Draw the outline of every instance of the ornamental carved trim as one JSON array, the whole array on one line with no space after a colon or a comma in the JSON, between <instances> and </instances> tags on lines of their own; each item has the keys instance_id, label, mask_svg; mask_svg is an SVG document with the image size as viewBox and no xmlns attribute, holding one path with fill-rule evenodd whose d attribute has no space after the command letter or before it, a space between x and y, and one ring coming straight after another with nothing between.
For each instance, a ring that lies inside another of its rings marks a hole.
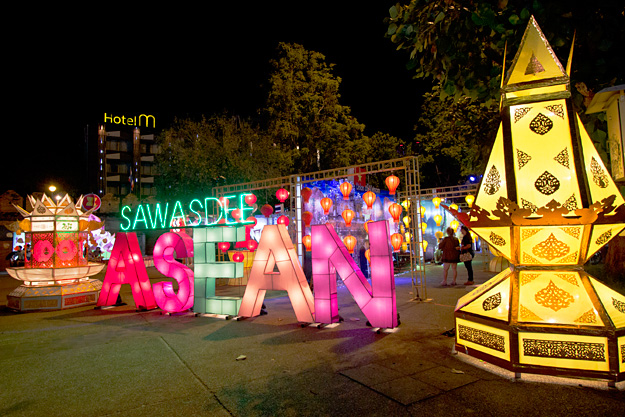
<instances>
[{"instance_id":1,"label":"ornamental carved trim","mask_svg":"<svg viewBox=\"0 0 625 417\"><path fill-rule=\"evenodd\" d=\"M463 325L458 325L458 337L459 339L474 343L491 349L505 353L505 339L503 336L482 330L473 328Z\"/></svg>"},{"instance_id":2,"label":"ornamental carved trim","mask_svg":"<svg viewBox=\"0 0 625 417\"><path fill-rule=\"evenodd\" d=\"M605 349L604 343L596 343L565 341L558 341L534 339L523 339L523 353L526 356L561 359L586 360L587 361L606 362Z\"/></svg>"},{"instance_id":3,"label":"ornamental carved trim","mask_svg":"<svg viewBox=\"0 0 625 417\"><path fill-rule=\"evenodd\" d=\"M541 258L547 259L549 261L566 256L570 251L570 247L565 243L557 239L553 233L551 233L548 238L544 241L538 244L532 248L532 254Z\"/></svg>"},{"instance_id":4,"label":"ornamental carved trim","mask_svg":"<svg viewBox=\"0 0 625 417\"><path fill-rule=\"evenodd\" d=\"M562 309L567 308L573 303L575 302L575 298L568 292L558 287L550 280L549 284L541 290L535 293L534 298L537 303L542 306L550 309L556 312Z\"/></svg>"}]
</instances>

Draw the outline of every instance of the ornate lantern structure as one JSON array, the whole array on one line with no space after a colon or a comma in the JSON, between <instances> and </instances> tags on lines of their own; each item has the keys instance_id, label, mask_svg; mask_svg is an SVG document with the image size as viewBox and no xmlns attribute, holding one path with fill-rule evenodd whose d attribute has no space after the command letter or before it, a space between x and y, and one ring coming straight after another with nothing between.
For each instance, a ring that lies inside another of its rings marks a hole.
<instances>
[{"instance_id":1,"label":"ornate lantern structure","mask_svg":"<svg viewBox=\"0 0 625 417\"><path fill-rule=\"evenodd\" d=\"M88 231L99 229L103 225L98 222L90 222L89 217L95 209L83 210L83 196L74 204L67 194L56 202L44 194L40 201L28 195L33 210L29 213L21 207L15 206L24 219L19 224L25 233L26 243L32 245L32 253L30 259L26 258L24 266L7 268L8 275L24 282L7 296L9 308L20 311L37 310L52 310L83 306L96 303L102 284L100 280L87 278L103 270L104 264L89 262L85 255L88 243Z\"/></svg>"},{"instance_id":2,"label":"ornate lantern structure","mask_svg":"<svg viewBox=\"0 0 625 417\"><path fill-rule=\"evenodd\" d=\"M475 203L469 213L450 212L514 265L458 300L455 311L456 331L456 349L518 373L535 373L608 379L612 383L625 379L625 297L609 288L583 270L584 263L597 251L625 228L625 201L607 171L587 132L572 107L569 82L570 58L566 71L556 57L533 16L524 34L520 47L502 85L501 122Z\"/></svg>"}]
</instances>

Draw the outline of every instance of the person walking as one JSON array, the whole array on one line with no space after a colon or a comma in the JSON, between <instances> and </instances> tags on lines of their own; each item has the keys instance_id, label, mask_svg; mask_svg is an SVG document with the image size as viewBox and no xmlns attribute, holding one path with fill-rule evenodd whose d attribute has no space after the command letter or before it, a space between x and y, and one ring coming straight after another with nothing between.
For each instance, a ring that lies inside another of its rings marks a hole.
<instances>
[{"instance_id":1,"label":"person walking","mask_svg":"<svg viewBox=\"0 0 625 417\"><path fill-rule=\"evenodd\" d=\"M465 282L464 285L474 285L474 279L472 265L472 260L474 256L473 246L473 242L467 227L463 225L461 228L462 239L460 248L460 259L464 264L467 270L468 274L468 281Z\"/></svg>"},{"instance_id":2,"label":"person walking","mask_svg":"<svg viewBox=\"0 0 625 417\"><path fill-rule=\"evenodd\" d=\"M454 286L456 285L457 271L457 263L459 262L460 248L460 241L455 237L453 228L449 227L446 230L447 236L440 241L439 245L439 249L443 251L442 258L444 274L444 278L441 284L443 286L447 286L447 277L449 268L453 269L453 280L450 285Z\"/></svg>"}]
</instances>

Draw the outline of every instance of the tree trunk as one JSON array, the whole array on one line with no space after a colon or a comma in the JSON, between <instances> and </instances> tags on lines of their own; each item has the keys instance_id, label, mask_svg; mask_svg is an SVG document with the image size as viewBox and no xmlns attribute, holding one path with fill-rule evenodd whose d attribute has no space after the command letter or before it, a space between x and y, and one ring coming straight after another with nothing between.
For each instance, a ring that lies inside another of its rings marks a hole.
<instances>
[{"instance_id":1,"label":"tree trunk","mask_svg":"<svg viewBox=\"0 0 625 417\"><path fill-rule=\"evenodd\" d=\"M622 279L625 278L625 236L617 236L609 242L607 254L605 260L606 268L608 272Z\"/></svg>"}]
</instances>

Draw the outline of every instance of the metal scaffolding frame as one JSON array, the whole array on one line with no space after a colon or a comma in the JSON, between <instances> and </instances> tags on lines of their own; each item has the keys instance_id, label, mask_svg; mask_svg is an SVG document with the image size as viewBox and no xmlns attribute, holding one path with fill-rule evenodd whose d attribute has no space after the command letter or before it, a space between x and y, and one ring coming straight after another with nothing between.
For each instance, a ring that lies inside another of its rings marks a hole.
<instances>
[{"instance_id":1,"label":"metal scaffolding frame","mask_svg":"<svg viewBox=\"0 0 625 417\"><path fill-rule=\"evenodd\" d=\"M425 301L427 297L425 263L422 251L421 217L418 213L421 205L422 192L420 186L419 162L417 157L410 156L401 158L301 174L231 185L218 186L213 189L213 196L218 197L228 194L275 188L287 188L289 192L289 199L290 207L289 216L290 224L294 226L289 228L289 233L296 247L300 262L303 262L304 248L302 242L303 233L302 224L302 204L301 189L305 184L322 180L328 180L352 177L360 173L366 175L404 170L404 181L400 185L396 193L398 203L408 199L410 205L407 211L412 220L406 230L410 232L411 242L409 242L410 270L413 293L413 300Z\"/></svg>"}]
</instances>

